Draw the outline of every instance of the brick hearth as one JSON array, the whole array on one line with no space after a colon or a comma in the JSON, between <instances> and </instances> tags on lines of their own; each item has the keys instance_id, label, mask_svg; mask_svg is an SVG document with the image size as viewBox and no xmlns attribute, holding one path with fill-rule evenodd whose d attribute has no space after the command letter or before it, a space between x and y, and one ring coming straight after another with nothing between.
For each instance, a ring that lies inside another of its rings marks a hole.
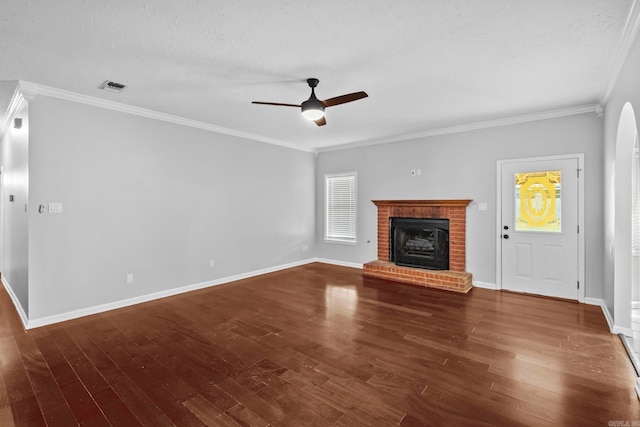
<instances>
[{"instance_id":1,"label":"brick hearth","mask_svg":"<svg viewBox=\"0 0 640 427\"><path fill-rule=\"evenodd\" d=\"M378 259L364 265L363 275L427 287L432 287L466 293L472 288L472 274L465 271L466 265L465 243L466 239L466 208L472 200L386 200L373 202L378 208ZM436 218L449 219L449 244L450 270L430 270L396 265L390 261L389 250L390 246L389 235L390 217L417 218Z\"/></svg>"}]
</instances>

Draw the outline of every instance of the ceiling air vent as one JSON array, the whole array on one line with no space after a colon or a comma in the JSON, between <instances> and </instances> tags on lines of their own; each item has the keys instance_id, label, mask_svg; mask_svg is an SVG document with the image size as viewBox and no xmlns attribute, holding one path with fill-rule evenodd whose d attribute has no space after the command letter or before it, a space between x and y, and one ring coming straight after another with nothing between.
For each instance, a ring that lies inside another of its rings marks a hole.
<instances>
[{"instance_id":1,"label":"ceiling air vent","mask_svg":"<svg viewBox=\"0 0 640 427\"><path fill-rule=\"evenodd\" d=\"M121 92L126 86L122 84L115 82L107 80L99 86L99 89L117 93Z\"/></svg>"}]
</instances>

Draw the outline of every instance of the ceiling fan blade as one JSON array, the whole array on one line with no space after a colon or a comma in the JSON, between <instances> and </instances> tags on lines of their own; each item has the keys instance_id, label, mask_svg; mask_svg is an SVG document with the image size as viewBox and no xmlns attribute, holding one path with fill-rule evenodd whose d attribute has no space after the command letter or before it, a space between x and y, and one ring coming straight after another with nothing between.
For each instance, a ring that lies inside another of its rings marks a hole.
<instances>
[{"instance_id":1,"label":"ceiling fan blade","mask_svg":"<svg viewBox=\"0 0 640 427\"><path fill-rule=\"evenodd\" d=\"M318 126L322 126L326 125L326 120L324 116L314 121L317 125Z\"/></svg>"},{"instance_id":2,"label":"ceiling fan blade","mask_svg":"<svg viewBox=\"0 0 640 427\"><path fill-rule=\"evenodd\" d=\"M279 103L267 102L262 102L254 101L252 102L253 104L268 105L281 106L296 107L300 108L302 106L298 104Z\"/></svg>"},{"instance_id":3,"label":"ceiling fan blade","mask_svg":"<svg viewBox=\"0 0 640 427\"><path fill-rule=\"evenodd\" d=\"M366 92L360 91L361 92L356 92L332 98L327 99L321 102L326 106L324 107L328 107L342 104L358 100L369 96Z\"/></svg>"}]
</instances>

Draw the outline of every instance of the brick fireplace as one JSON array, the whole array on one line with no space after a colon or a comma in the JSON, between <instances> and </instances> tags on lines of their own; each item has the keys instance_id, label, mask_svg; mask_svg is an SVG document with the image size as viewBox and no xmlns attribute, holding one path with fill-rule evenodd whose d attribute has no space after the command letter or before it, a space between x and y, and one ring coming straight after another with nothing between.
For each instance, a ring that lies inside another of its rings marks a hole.
<instances>
[{"instance_id":1,"label":"brick fireplace","mask_svg":"<svg viewBox=\"0 0 640 427\"><path fill-rule=\"evenodd\" d=\"M420 286L431 287L466 293L472 288L472 275L466 271L466 255L465 251L466 233L466 208L472 200L377 200L372 202L378 207L378 259L364 265L363 275ZM449 219L449 270L431 270L397 265L390 261L390 221L391 217Z\"/></svg>"}]
</instances>

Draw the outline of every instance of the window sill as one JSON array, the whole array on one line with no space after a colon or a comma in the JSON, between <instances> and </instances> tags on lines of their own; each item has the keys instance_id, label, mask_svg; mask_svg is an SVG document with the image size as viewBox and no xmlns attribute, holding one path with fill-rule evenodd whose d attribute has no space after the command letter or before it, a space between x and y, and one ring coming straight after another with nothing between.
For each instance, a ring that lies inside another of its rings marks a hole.
<instances>
[{"instance_id":1,"label":"window sill","mask_svg":"<svg viewBox=\"0 0 640 427\"><path fill-rule=\"evenodd\" d=\"M354 246L357 245L357 241L335 240L337 239L326 239L325 237L324 241L325 243L329 243L346 245L350 245Z\"/></svg>"}]
</instances>

